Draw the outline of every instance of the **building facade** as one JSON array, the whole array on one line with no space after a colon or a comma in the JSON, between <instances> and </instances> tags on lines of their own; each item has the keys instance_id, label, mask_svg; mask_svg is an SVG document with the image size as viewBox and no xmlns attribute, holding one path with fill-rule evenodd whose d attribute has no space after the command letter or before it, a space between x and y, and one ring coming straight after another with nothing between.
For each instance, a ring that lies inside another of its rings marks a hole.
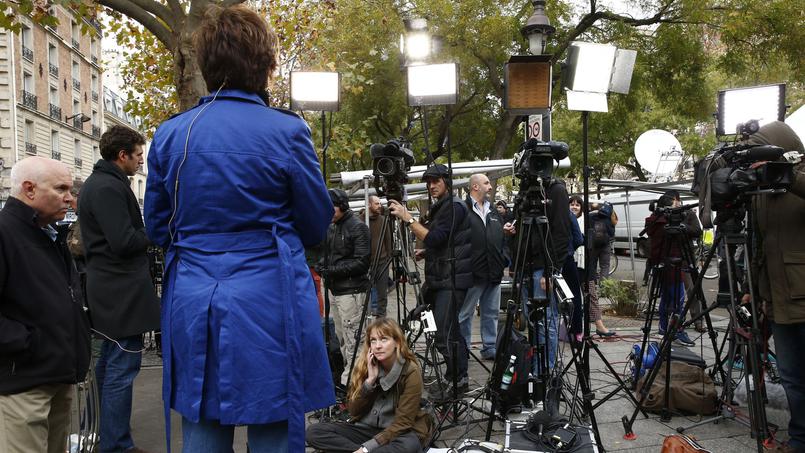
<instances>
[{"instance_id":1,"label":"building facade","mask_svg":"<svg viewBox=\"0 0 805 453\"><path fill-rule=\"evenodd\" d=\"M124 110L126 101L120 96L107 87L103 87L104 113L104 131L115 125L122 125L133 129L144 135L142 131L142 122L140 118L135 117ZM142 209L143 203L147 171L146 163L138 170L137 174L129 178L132 190L137 198ZM147 140L145 147L144 157L147 161L147 154L150 147L150 140Z\"/></svg>"},{"instance_id":2,"label":"building facade","mask_svg":"<svg viewBox=\"0 0 805 453\"><path fill-rule=\"evenodd\" d=\"M70 11L60 6L52 6L51 13L59 19L59 25L52 27L35 24L27 17L19 18L23 28L17 33L0 29L0 206L8 198L10 169L18 160L35 155L61 160L72 168L74 177L83 180L91 173L93 164L99 156L99 144L104 110L102 73L99 65L101 52L101 31L97 23L75 19Z\"/></svg>"}]
</instances>

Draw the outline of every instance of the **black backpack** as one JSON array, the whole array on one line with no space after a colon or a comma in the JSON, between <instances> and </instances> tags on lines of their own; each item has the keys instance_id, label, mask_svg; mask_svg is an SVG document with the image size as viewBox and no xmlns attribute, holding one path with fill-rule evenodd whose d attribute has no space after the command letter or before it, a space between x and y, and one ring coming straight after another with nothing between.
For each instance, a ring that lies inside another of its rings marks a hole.
<instances>
[{"instance_id":1,"label":"black backpack","mask_svg":"<svg viewBox=\"0 0 805 453\"><path fill-rule=\"evenodd\" d=\"M497 341L498 349L495 372L492 378L493 388L499 393L498 408L503 416L512 408L521 405L529 399L528 388L528 380L534 355L534 351L527 338L513 328L510 332L508 347L504 351L500 347L505 333L503 329L499 332ZM511 354L516 356L515 371L510 384L506 390L502 390L500 386L503 374L508 366Z\"/></svg>"}]
</instances>

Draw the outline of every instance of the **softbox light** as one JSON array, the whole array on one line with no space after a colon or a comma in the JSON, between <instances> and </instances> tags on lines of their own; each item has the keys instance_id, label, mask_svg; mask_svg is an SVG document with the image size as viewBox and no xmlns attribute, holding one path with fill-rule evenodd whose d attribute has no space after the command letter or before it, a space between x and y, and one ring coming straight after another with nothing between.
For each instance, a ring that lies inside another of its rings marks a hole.
<instances>
[{"instance_id":1,"label":"softbox light","mask_svg":"<svg viewBox=\"0 0 805 453\"><path fill-rule=\"evenodd\" d=\"M340 74L336 72L314 72L292 71L290 75L290 109L295 110L318 111L338 111L340 106Z\"/></svg>"},{"instance_id":2,"label":"softbox light","mask_svg":"<svg viewBox=\"0 0 805 453\"><path fill-rule=\"evenodd\" d=\"M456 104L458 97L458 71L456 63L440 64L412 66L407 67L408 106L447 105Z\"/></svg>"},{"instance_id":3,"label":"softbox light","mask_svg":"<svg viewBox=\"0 0 805 453\"><path fill-rule=\"evenodd\" d=\"M785 116L785 84L776 84L772 85L722 90L718 92L717 120L716 135L735 134L739 124L745 123L750 120L757 120L761 126L765 124L776 120L783 121Z\"/></svg>"},{"instance_id":4,"label":"softbox light","mask_svg":"<svg viewBox=\"0 0 805 453\"><path fill-rule=\"evenodd\" d=\"M549 112L551 107L552 69L550 61L551 55L535 55L533 56L512 56L504 67L504 109L514 114L523 115Z\"/></svg>"},{"instance_id":5,"label":"softbox light","mask_svg":"<svg viewBox=\"0 0 805 453\"><path fill-rule=\"evenodd\" d=\"M568 68L566 72L565 85L569 90L593 93L605 93L609 91L615 57L617 50L615 46L575 41L568 47Z\"/></svg>"}]
</instances>

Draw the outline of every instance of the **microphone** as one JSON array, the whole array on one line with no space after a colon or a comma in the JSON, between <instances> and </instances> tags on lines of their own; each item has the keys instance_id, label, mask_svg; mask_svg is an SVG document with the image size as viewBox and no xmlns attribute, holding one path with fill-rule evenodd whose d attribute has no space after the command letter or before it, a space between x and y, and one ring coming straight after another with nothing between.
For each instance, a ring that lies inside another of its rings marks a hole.
<instances>
[{"instance_id":1,"label":"microphone","mask_svg":"<svg viewBox=\"0 0 805 453\"><path fill-rule=\"evenodd\" d=\"M735 155L745 161L755 162L760 161L775 161L780 159L785 152L783 148L777 146L767 145L762 145L735 152Z\"/></svg>"}]
</instances>

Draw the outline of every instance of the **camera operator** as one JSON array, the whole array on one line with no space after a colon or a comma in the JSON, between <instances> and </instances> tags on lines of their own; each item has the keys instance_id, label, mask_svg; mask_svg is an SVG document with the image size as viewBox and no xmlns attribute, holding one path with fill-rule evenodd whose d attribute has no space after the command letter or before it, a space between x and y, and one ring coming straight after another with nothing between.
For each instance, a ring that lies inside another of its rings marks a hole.
<instances>
[{"instance_id":1,"label":"camera operator","mask_svg":"<svg viewBox=\"0 0 805 453\"><path fill-rule=\"evenodd\" d=\"M543 193L546 214L548 222L544 237L539 237L535 230L530 235L530 243L528 244L527 269L533 270L532 277L533 286L532 299L548 300L545 317L548 330L547 349L549 368L553 368L557 355L559 314L555 296L547 297L545 276L560 275L568 255L572 233L569 212L569 199L565 184L562 180L555 178L544 178L540 189ZM523 235L526 229L518 223L516 227L513 223L507 223L503 229L509 234ZM542 324L536 327L540 344L545 344L545 329ZM516 235L511 242L513 248L511 256L518 256L517 244L521 242ZM515 218L522 219L524 213L516 209ZM552 161L556 158L546 154L546 159L550 157ZM535 375L538 370L535 363ZM523 300L528 300L524 293ZM528 288L524 285L524 291Z\"/></svg>"},{"instance_id":2,"label":"camera operator","mask_svg":"<svg viewBox=\"0 0 805 453\"><path fill-rule=\"evenodd\" d=\"M765 312L770 322L775 342L778 369L787 395L791 416L789 424L789 440L783 451L805 452L805 369L799 361L805 342L805 237L802 233L805 228L805 162L794 166L792 184L786 193L755 196L752 202L758 243L753 261L759 298L765 305ZM752 145L777 145L787 151L805 151L803 144L792 129L784 123L777 121L765 125L749 137L748 143ZM759 162L751 166L755 168L763 166L766 162Z\"/></svg>"},{"instance_id":3,"label":"camera operator","mask_svg":"<svg viewBox=\"0 0 805 453\"><path fill-rule=\"evenodd\" d=\"M344 370L340 379L342 385L346 385L349 375L353 353L356 343L356 337L360 322L362 297L370 286L368 273L370 258L370 239L369 228L351 211L347 193L340 189L328 189L334 208L334 214L327 235L327 256L322 258L316 270L325 279L326 285L332 296L332 313L336 334L339 339L344 363Z\"/></svg>"},{"instance_id":4,"label":"camera operator","mask_svg":"<svg viewBox=\"0 0 805 453\"><path fill-rule=\"evenodd\" d=\"M458 311L465 298L467 290L473 286L471 230L467 207L462 200L452 195L449 169L441 164L434 164L423 173L422 177L434 202L429 209L426 223L417 222L404 206L394 200L389 201L389 212L401 220L425 246L425 282L421 291L425 301L433 311L437 325L436 346L445 358L448 369L447 379L451 382L456 379L458 393L468 390L467 366L468 356L467 345L459 332ZM454 248L452 266L450 246L451 237Z\"/></svg>"},{"instance_id":5,"label":"camera operator","mask_svg":"<svg viewBox=\"0 0 805 453\"><path fill-rule=\"evenodd\" d=\"M669 318L673 313L681 314L684 309L685 293L685 284L683 276L681 259L682 252L678 245L666 244L666 241L670 241L665 228L670 220L663 208L674 208L680 206L679 198L674 198L673 193L666 193L657 200L655 211L645 220L645 229L650 239L650 262L656 266L661 263L665 263L662 273L663 280L659 283L662 289L659 311L659 335L664 335L667 331ZM684 330L680 329L674 335L674 341L685 346L695 345ZM683 320L679 319L680 325Z\"/></svg>"}]
</instances>

